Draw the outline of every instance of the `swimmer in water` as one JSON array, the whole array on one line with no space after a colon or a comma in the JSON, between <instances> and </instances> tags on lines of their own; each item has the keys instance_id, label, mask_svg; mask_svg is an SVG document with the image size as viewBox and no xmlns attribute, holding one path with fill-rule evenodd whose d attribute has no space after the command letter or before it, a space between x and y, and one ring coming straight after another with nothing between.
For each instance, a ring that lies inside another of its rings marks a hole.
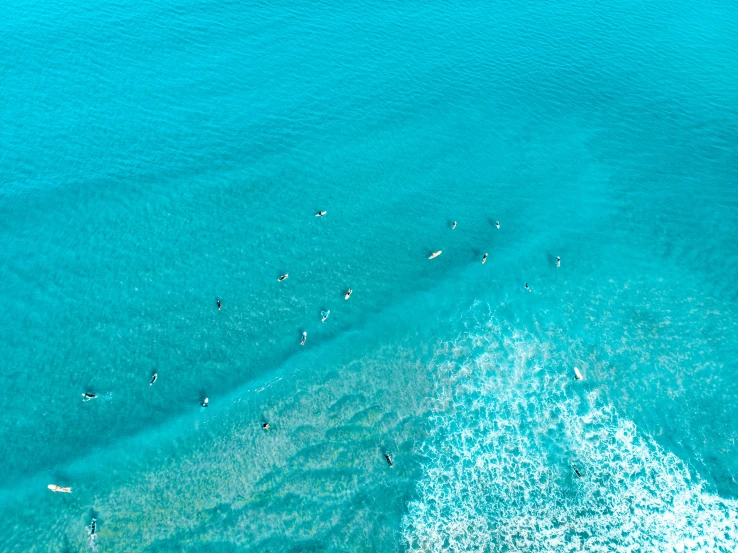
<instances>
[{"instance_id":1,"label":"swimmer in water","mask_svg":"<svg viewBox=\"0 0 738 553\"><path fill-rule=\"evenodd\" d=\"M573 469L575 473L580 479L583 478L581 474L576 467L573 467Z\"/></svg>"},{"instance_id":2,"label":"swimmer in water","mask_svg":"<svg viewBox=\"0 0 738 553\"><path fill-rule=\"evenodd\" d=\"M393 462L389 454L385 453L384 456L390 468L393 468Z\"/></svg>"},{"instance_id":3,"label":"swimmer in water","mask_svg":"<svg viewBox=\"0 0 738 553\"><path fill-rule=\"evenodd\" d=\"M221 310L222 305L220 300L218 299L217 298L216 303L219 311L220 310Z\"/></svg>"},{"instance_id":4,"label":"swimmer in water","mask_svg":"<svg viewBox=\"0 0 738 553\"><path fill-rule=\"evenodd\" d=\"M281 275L278 279L279 282L281 282L287 279L290 276L287 274L283 274L285 275Z\"/></svg>"},{"instance_id":5,"label":"swimmer in water","mask_svg":"<svg viewBox=\"0 0 738 553\"><path fill-rule=\"evenodd\" d=\"M301 337L300 345L304 345L306 341L307 332L304 331L302 334L302 339Z\"/></svg>"},{"instance_id":6,"label":"swimmer in water","mask_svg":"<svg viewBox=\"0 0 738 553\"><path fill-rule=\"evenodd\" d=\"M557 256L557 267L560 267L560 261L561 263L560 257L561 256Z\"/></svg>"},{"instance_id":7,"label":"swimmer in water","mask_svg":"<svg viewBox=\"0 0 738 553\"><path fill-rule=\"evenodd\" d=\"M525 289L529 291L530 292L532 292L532 290L529 286L527 282L525 285Z\"/></svg>"},{"instance_id":8,"label":"swimmer in water","mask_svg":"<svg viewBox=\"0 0 738 553\"><path fill-rule=\"evenodd\" d=\"M455 229L457 225L457 223L458 222L454 221L451 228L452 230L456 230Z\"/></svg>"},{"instance_id":9,"label":"swimmer in water","mask_svg":"<svg viewBox=\"0 0 738 553\"><path fill-rule=\"evenodd\" d=\"M353 290L349 288L347 292L345 294L345 300L347 300L351 297Z\"/></svg>"},{"instance_id":10,"label":"swimmer in water","mask_svg":"<svg viewBox=\"0 0 738 553\"><path fill-rule=\"evenodd\" d=\"M51 491L56 493L58 492L71 494L73 492L72 491L71 487L63 487L56 485L51 484L47 486Z\"/></svg>"},{"instance_id":11,"label":"swimmer in water","mask_svg":"<svg viewBox=\"0 0 738 553\"><path fill-rule=\"evenodd\" d=\"M270 428L269 423L265 422L262 424L262 428L266 431L268 431Z\"/></svg>"},{"instance_id":12,"label":"swimmer in water","mask_svg":"<svg viewBox=\"0 0 738 553\"><path fill-rule=\"evenodd\" d=\"M83 400L83 402L86 402L90 400L98 398L97 397L97 395L93 393L90 393L86 392L82 394Z\"/></svg>"},{"instance_id":13,"label":"swimmer in water","mask_svg":"<svg viewBox=\"0 0 738 553\"><path fill-rule=\"evenodd\" d=\"M206 397L200 404L202 408L207 408L209 404L209 399Z\"/></svg>"},{"instance_id":14,"label":"swimmer in water","mask_svg":"<svg viewBox=\"0 0 738 553\"><path fill-rule=\"evenodd\" d=\"M150 383L150 387L151 386L157 381L158 377L158 373L154 372L156 373L153 373Z\"/></svg>"},{"instance_id":15,"label":"swimmer in water","mask_svg":"<svg viewBox=\"0 0 738 553\"><path fill-rule=\"evenodd\" d=\"M485 253L483 256L483 258L481 263L484 264L485 264L488 257L488 253Z\"/></svg>"},{"instance_id":16,"label":"swimmer in water","mask_svg":"<svg viewBox=\"0 0 738 553\"><path fill-rule=\"evenodd\" d=\"M327 211L318 211L315 216L317 217L321 217L327 214Z\"/></svg>"},{"instance_id":17,"label":"swimmer in water","mask_svg":"<svg viewBox=\"0 0 738 553\"><path fill-rule=\"evenodd\" d=\"M500 222L498 221L496 221L495 225L498 230L500 229Z\"/></svg>"},{"instance_id":18,"label":"swimmer in water","mask_svg":"<svg viewBox=\"0 0 738 553\"><path fill-rule=\"evenodd\" d=\"M329 316L330 314L330 310L326 311L321 311L322 322L325 322Z\"/></svg>"}]
</instances>

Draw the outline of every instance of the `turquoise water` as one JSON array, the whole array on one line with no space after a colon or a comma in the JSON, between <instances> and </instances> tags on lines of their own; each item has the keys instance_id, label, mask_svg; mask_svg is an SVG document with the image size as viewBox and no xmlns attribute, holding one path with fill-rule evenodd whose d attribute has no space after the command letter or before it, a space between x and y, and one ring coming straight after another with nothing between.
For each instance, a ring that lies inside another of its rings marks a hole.
<instances>
[{"instance_id":1,"label":"turquoise water","mask_svg":"<svg viewBox=\"0 0 738 553\"><path fill-rule=\"evenodd\" d=\"M734 551L738 543L738 284L738 7L734 2L344 3L164 3L3 3L0 48L0 374L6 406L0 415L0 550L9 552L86 551L132 552L431 551ZM98 518L98 538L90 543L85 525ZM72 495L50 493L49 483L73 487ZM99 398L82 403L82 392L95 392Z\"/></svg>"}]
</instances>

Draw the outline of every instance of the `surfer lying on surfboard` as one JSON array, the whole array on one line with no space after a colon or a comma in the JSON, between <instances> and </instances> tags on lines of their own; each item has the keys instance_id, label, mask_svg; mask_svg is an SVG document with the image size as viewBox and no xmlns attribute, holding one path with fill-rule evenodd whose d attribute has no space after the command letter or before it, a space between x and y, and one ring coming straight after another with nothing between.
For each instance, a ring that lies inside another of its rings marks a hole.
<instances>
[{"instance_id":1,"label":"surfer lying on surfboard","mask_svg":"<svg viewBox=\"0 0 738 553\"><path fill-rule=\"evenodd\" d=\"M349 288L347 292L345 294L345 300L348 300L350 298L353 291Z\"/></svg>"},{"instance_id":2,"label":"surfer lying on surfboard","mask_svg":"<svg viewBox=\"0 0 738 553\"><path fill-rule=\"evenodd\" d=\"M47 487L53 492L70 493L71 495L72 491L72 487L62 487L57 485L49 484Z\"/></svg>"},{"instance_id":3,"label":"surfer lying on surfboard","mask_svg":"<svg viewBox=\"0 0 738 553\"><path fill-rule=\"evenodd\" d=\"M437 250L439 251L434 252L430 255L428 259L433 259L441 255L442 254L442 250Z\"/></svg>"}]
</instances>

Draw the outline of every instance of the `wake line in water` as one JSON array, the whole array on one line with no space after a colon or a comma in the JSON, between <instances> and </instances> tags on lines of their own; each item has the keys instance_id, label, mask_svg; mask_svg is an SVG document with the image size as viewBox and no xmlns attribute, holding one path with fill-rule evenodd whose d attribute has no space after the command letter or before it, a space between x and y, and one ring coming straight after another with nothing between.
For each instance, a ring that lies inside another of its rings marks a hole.
<instances>
[{"instance_id":1,"label":"wake line in water","mask_svg":"<svg viewBox=\"0 0 738 553\"><path fill-rule=\"evenodd\" d=\"M217 416L222 412L245 400L251 392L259 392L277 385L291 367L296 367L298 363L311 367L323 354L323 347L331 347L338 342L359 336L376 336L378 331L386 331L386 320L401 320L411 305L414 309L427 296L444 297L443 290L447 287L455 287L469 279L478 279L478 260L470 261L461 266L453 266L442 271L430 287L419 285L411 293L403 295L399 302L389 303L382 311L360 319L356 326L343 325L321 342L311 341L304 351L296 344L294 350L275 358L275 363L267 366L262 374L239 384L226 394L210 396L210 406L207 420ZM191 409L183 408L180 414L155 425L148 424L139 431L120 438L116 441L92 450L88 453L53 468L54 473L81 470L74 467L99 464L90 460L110 456L111 462L117 462L118 451L136 451L138 447L130 447L133 443L155 444L173 440L182 433L190 432L193 426L185 424L203 417L194 404ZM44 488L39 485L50 477L49 469L31 475L11 488L0 488L0 499L11 499L23 491ZM113 393L109 392L100 396L114 408ZM449 295L446 306L451 312L457 301ZM512 266L517 261L509 258L505 261ZM436 306L433 310L434 317L438 315L439 310ZM425 259L419 258L418 262L423 263Z\"/></svg>"},{"instance_id":2,"label":"wake line in water","mask_svg":"<svg viewBox=\"0 0 738 553\"><path fill-rule=\"evenodd\" d=\"M537 551L620 551L730 551L738 544L738 501L723 499L706 491L702 480L691 476L685 463L639 432L634 424L600 401L597 391L586 392L571 376L566 356L557 353L554 345L491 321L441 348L433 364L438 383L429 438L422 449L430 460L417 486L417 499L411 503L403 522L403 533L409 551L467 552Z\"/></svg>"}]
</instances>

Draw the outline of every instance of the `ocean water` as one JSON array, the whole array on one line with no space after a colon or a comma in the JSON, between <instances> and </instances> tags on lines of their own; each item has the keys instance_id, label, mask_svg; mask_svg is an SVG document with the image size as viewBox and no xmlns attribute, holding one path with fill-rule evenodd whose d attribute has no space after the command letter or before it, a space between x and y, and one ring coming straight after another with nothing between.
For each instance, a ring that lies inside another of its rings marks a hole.
<instances>
[{"instance_id":1,"label":"ocean water","mask_svg":"<svg viewBox=\"0 0 738 553\"><path fill-rule=\"evenodd\" d=\"M0 416L0 549L4 552L290 552L735 551L738 547L738 95L738 5L731 1L389 2L0 2L0 379L6 404ZM47 483L73 487L72 495L50 493ZM94 540L85 529L93 516L99 522ZM83 404L82 392L99 396Z\"/></svg>"}]
</instances>

